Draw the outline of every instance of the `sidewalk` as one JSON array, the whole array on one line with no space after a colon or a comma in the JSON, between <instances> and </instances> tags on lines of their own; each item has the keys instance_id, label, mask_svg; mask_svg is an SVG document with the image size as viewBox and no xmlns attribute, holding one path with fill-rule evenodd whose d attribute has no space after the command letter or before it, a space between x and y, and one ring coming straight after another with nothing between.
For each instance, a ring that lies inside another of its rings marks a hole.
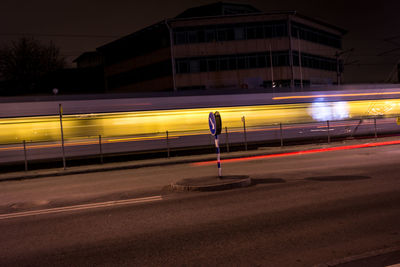
<instances>
[{"instance_id":1,"label":"sidewalk","mask_svg":"<svg viewBox=\"0 0 400 267\"><path fill-rule=\"evenodd\" d=\"M181 164L216 160L216 154L206 154L204 155L185 156L177 157L152 159L110 163L68 167L68 160L66 169L60 168L43 169L39 170L25 171L4 173L0 173L0 181L7 181L57 176L63 176L67 175L89 173L109 171L129 169L134 169L146 167L163 166L177 164ZM221 153L221 160L266 155L272 155L284 153L291 153L316 149L322 149L340 147L352 145L387 142L400 140L400 137L386 137L375 140L374 138L368 139L355 139L338 142L334 142L322 144L311 144L294 146L274 147L262 147L256 150L242 151L225 153Z\"/></svg>"},{"instance_id":2,"label":"sidewalk","mask_svg":"<svg viewBox=\"0 0 400 267\"><path fill-rule=\"evenodd\" d=\"M374 267L379 267L383 266L392 267L396 267L400 266L400 246L395 247L384 249L369 252L359 255L351 256L346 258L340 259L335 260L328 263L319 264L314 267L361 267L365 266Z\"/></svg>"}]
</instances>

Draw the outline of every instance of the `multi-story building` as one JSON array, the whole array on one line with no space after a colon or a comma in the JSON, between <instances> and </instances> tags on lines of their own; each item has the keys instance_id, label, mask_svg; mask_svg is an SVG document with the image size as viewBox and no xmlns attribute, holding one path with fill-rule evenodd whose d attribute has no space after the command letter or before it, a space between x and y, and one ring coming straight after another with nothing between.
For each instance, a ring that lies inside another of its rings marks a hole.
<instances>
[{"instance_id":1,"label":"multi-story building","mask_svg":"<svg viewBox=\"0 0 400 267\"><path fill-rule=\"evenodd\" d=\"M318 84L332 84L338 82L342 69L339 55L342 48L342 37L347 31L333 25L299 14L295 11L265 13L249 5L217 2L217 3L189 9L172 19L167 19L96 49L103 55L106 86L109 91L162 91L192 89L286 87L297 87Z\"/></svg>"},{"instance_id":2,"label":"multi-story building","mask_svg":"<svg viewBox=\"0 0 400 267\"><path fill-rule=\"evenodd\" d=\"M102 65L102 58L101 54L96 51L92 51L90 52L85 52L80 55L80 56L73 60L74 64L75 62L77 67L78 68L97 67Z\"/></svg>"}]
</instances>

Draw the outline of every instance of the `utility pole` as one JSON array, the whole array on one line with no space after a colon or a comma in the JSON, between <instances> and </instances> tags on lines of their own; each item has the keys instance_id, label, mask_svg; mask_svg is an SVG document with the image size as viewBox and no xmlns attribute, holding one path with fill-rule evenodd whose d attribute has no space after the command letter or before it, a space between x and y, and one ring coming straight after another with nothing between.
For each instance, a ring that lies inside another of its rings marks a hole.
<instances>
[{"instance_id":1,"label":"utility pole","mask_svg":"<svg viewBox=\"0 0 400 267\"><path fill-rule=\"evenodd\" d=\"M398 61L397 67L398 81L399 83L400 81L400 62Z\"/></svg>"},{"instance_id":2,"label":"utility pole","mask_svg":"<svg viewBox=\"0 0 400 267\"><path fill-rule=\"evenodd\" d=\"M174 54L174 50L173 43L174 45L173 36L173 31L167 19L165 19L165 24L167 27L169 32L170 46L171 62L172 72L173 90L175 92L177 91L176 82L176 71Z\"/></svg>"},{"instance_id":3,"label":"utility pole","mask_svg":"<svg viewBox=\"0 0 400 267\"><path fill-rule=\"evenodd\" d=\"M301 55L300 40L299 29L297 29L297 34L298 50L298 58L299 62L300 76L300 87L303 88L303 79L302 66Z\"/></svg>"},{"instance_id":4,"label":"utility pole","mask_svg":"<svg viewBox=\"0 0 400 267\"><path fill-rule=\"evenodd\" d=\"M337 85L340 86L341 84L341 79L342 69L340 67L340 59L342 55L353 52L354 50L354 48L353 48L338 52L340 51L336 51L335 55L336 59L336 63L337 79Z\"/></svg>"},{"instance_id":5,"label":"utility pole","mask_svg":"<svg viewBox=\"0 0 400 267\"><path fill-rule=\"evenodd\" d=\"M274 85L274 77L273 66L273 62L272 53L271 44L269 44L269 48L270 62L271 78L271 86L272 88L276 87Z\"/></svg>"},{"instance_id":6,"label":"utility pole","mask_svg":"<svg viewBox=\"0 0 400 267\"><path fill-rule=\"evenodd\" d=\"M340 56L338 51L337 50L335 54L336 60L336 64L337 80L337 85L340 86L341 78L340 69L339 64L340 66L340 62L339 58Z\"/></svg>"},{"instance_id":7,"label":"utility pole","mask_svg":"<svg viewBox=\"0 0 400 267\"><path fill-rule=\"evenodd\" d=\"M386 55L388 54L399 51L400 49L400 42L395 40L400 40L400 35L384 39L384 41L388 42L396 46L396 48L384 52L377 55L380 56ZM389 82L395 79L396 75L396 71L397 73L397 82L400 82L400 57L395 64L388 77L385 82Z\"/></svg>"},{"instance_id":8,"label":"utility pole","mask_svg":"<svg viewBox=\"0 0 400 267\"><path fill-rule=\"evenodd\" d=\"M289 50L289 62L291 73L290 88L294 89L295 85L294 82L293 57L292 39L292 32L291 15L289 15L288 18L288 23L287 30L288 28Z\"/></svg>"},{"instance_id":9,"label":"utility pole","mask_svg":"<svg viewBox=\"0 0 400 267\"><path fill-rule=\"evenodd\" d=\"M400 58L395 64L390 73L386 79L385 82L391 82L396 79L396 72L397 74L397 82L400 82Z\"/></svg>"}]
</instances>

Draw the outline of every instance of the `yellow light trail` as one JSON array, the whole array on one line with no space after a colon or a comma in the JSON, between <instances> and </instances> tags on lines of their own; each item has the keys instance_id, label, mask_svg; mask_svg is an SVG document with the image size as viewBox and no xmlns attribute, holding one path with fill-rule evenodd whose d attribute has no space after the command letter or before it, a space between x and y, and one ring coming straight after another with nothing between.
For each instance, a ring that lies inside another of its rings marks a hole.
<instances>
[{"instance_id":1,"label":"yellow light trail","mask_svg":"<svg viewBox=\"0 0 400 267\"><path fill-rule=\"evenodd\" d=\"M366 93L362 93L342 94L322 94L318 95L298 96L292 96L278 97L274 97L271 99L276 100L295 99L302 99L317 98L321 98L340 97L346 97L365 96L373 96L392 95L399 95L400 93L399 91L395 92L386 92Z\"/></svg>"},{"instance_id":2,"label":"yellow light trail","mask_svg":"<svg viewBox=\"0 0 400 267\"><path fill-rule=\"evenodd\" d=\"M64 136L66 140L83 139L94 139L100 135L110 140L119 139L115 142L122 142L121 138L133 141L132 136L138 140L164 138L167 130L171 138L174 137L208 132L208 112L213 111L220 111L224 128L237 129L244 127L241 118L245 115L247 128L280 124L308 123L320 121L358 118L376 116L383 116L392 117L400 114L400 99L387 99L385 100L375 100L327 102L249 106L184 109L130 112L70 115L63 115ZM14 144L21 143L24 139L28 142L37 142L60 141L60 125L58 116L44 116L40 117L25 117L0 119L0 144Z\"/></svg>"}]
</instances>

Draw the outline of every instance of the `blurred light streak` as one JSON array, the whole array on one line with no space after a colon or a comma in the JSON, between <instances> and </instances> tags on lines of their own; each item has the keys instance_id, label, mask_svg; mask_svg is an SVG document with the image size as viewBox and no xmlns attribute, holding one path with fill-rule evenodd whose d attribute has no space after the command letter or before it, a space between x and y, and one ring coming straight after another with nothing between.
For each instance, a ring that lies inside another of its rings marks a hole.
<instances>
[{"instance_id":1,"label":"blurred light streak","mask_svg":"<svg viewBox=\"0 0 400 267\"><path fill-rule=\"evenodd\" d=\"M207 118L210 111L219 111L223 122L223 126L238 132L243 126L241 119L242 115L246 117L246 126L250 127L271 126L281 124L296 124L318 122L326 120L361 118L375 115L379 109L379 115L394 116L400 114L400 99L394 99L390 100L369 100L355 101L323 102L325 106L316 106L311 103L269 105L185 109L127 112L90 114L90 116L78 115L67 115L63 116L64 135L66 140L95 138L99 135L105 138L131 138L128 136L145 136L153 138L161 137L167 131L171 133L179 133L179 136L199 133L208 132ZM60 140L59 116L43 116L41 117L25 117L0 119L0 144L13 144L20 143L24 140L28 142L47 142Z\"/></svg>"},{"instance_id":2,"label":"blurred light streak","mask_svg":"<svg viewBox=\"0 0 400 267\"><path fill-rule=\"evenodd\" d=\"M318 149L304 150L300 151L283 153L275 154L263 155L246 157L240 158L226 159L222 159L220 163L225 163L245 161L259 160L262 159L282 157L298 155L310 154L326 152L333 151L337 151L355 149L373 147L381 146L394 145L400 144L400 140L396 140L394 141L380 142L354 145L335 147ZM213 161L208 161L192 163L191 165L197 166L201 166L217 164L215 160Z\"/></svg>"},{"instance_id":3,"label":"blurred light streak","mask_svg":"<svg viewBox=\"0 0 400 267\"><path fill-rule=\"evenodd\" d=\"M161 136L158 136L154 137L140 137L128 138L114 139L104 140L104 143L124 142L137 141L154 140L163 140L167 137ZM177 139L180 137L170 136L169 135L169 139Z\"/></svg>"},{"instance_id":4,"label":"blurred light streak","mask_svg":"<svg viewBox=\"0 0 400 267\"><path fill-rule=\"evenodd\" d=\"M346 97L365 96L373 96L392 95L399 95L400 93L400 92L377 92L375 93L362 93L342 94L329 94L319 95L299 96L292 96L278 97L274 97L271 99L276 100L297 99L319 98L339 97Z\"/></svg>"},{"instance_id":5,"label":"blurred light streak","mask_svg":"<svg viewBox=\"0 0 400 267\"><path fill-rule=\"evenodd\" d=\"M340 120L347 119L349 116L349 110L347 102L343 101L338 101L340 102L313 102L309 111L312 116L314 120L319 121L336 120Z\"/></svg>"}]
</instances>

